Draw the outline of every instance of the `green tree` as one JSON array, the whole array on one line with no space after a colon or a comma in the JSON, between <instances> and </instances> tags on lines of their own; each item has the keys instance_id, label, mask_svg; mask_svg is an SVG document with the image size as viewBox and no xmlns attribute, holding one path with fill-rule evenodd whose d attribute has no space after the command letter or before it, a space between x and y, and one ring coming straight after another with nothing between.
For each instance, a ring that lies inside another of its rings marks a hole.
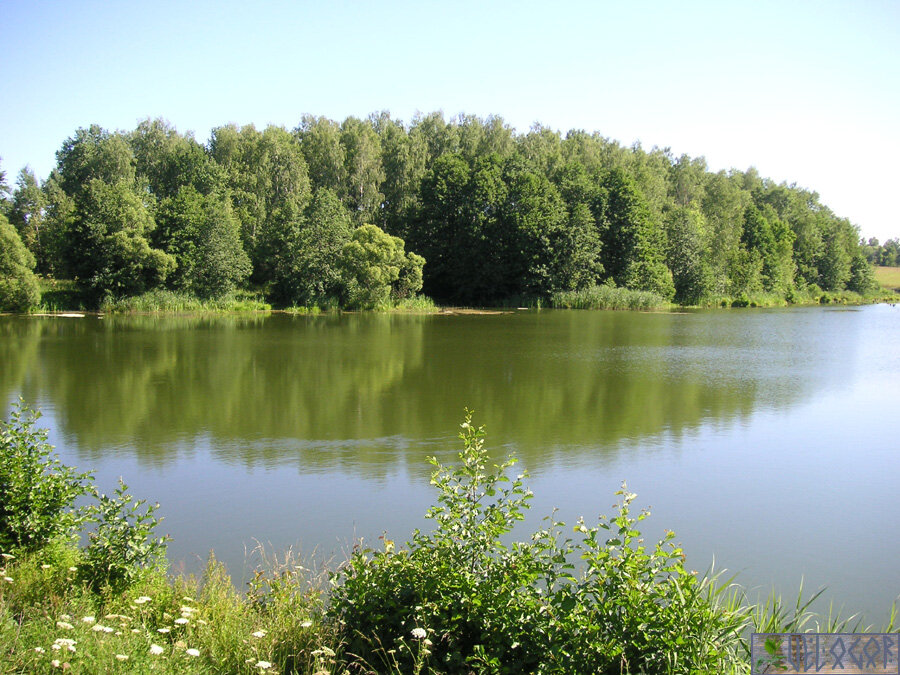
<instances>
[{"instance_id":1,"label":"green tree","mask_svg":"<svg viewBox=\"0 0 900 675\"><path fill-rule=\"evenodd\" d=\"M10 189L6 179L6 172L0 165L0 215L6 215L10 206ZM2 157L0 157L0 161L2 161Z\"/></svg>"},{"instance_id":2,"label":"green tree","mask_svg":"<svg viewBox=\"0 0 900 675\"><path fill-rule=\"evenodd\" d=\"M384 195L379 191L385 175L381 160L381 152L380 139L371 124L354 117L348 117L341 126L341 144L344 150L346 183L346 202L355 224L369 223L377 218Z\"/></svg>"},{"instance_id":3,"label":"green tree","mask_svg":"<svg viewBox=\"0 0 900 675\"><path fill-rule=\"evenodd\" d=\"M851 276L851 253L848 249L851 243L855 244L857 239L849 222L834 220L823 234L823 249L817 265L819 273L819 284L823 289L831 291L839 291L844 289Z\"/></svg>"},{"instance_id":4,"label":"green tree","mask_svg":"<svg viewBox=\"0 0 900 675\"><path fill-rule=\"evenodd\" d=\"M146 184L150 192L159 200L174 197L182 187L188 185L205 195L224 186L224 176L205 149L190 134L182 135L167 121L160 119L144 119L127 137L135 158L136 172Z\"/></svg>"},{"instance_id":5,"label":"green tree","mask_svg":"<svg viewBox=\"0 0 900 675\"><path fill-rule=\"evenodd\" d=\"M342 260L345 245L349 242L351 234L350 216L332 190L320 187L316 192L303 220L295 222L287 232L277 258L275 281L275 292L280 302L289 305L311 306L315 305L326 306L339 300L343 289L343 275Z\"/></svg>"},{"instance_id":6,"label":"green tree","mask_svg":"<svg viewBox=\"0 0 900 675\"><path fill-rule=\"evenodd\" d=\"M473 244L478 237L469 229L470 201L469 185L470 167L459 154L446 154L437 159L421 183L421 209L409 233L410 248L425 257L428 262L428 272L425 278L425 291L429 296L445 299L465 298L471 289L466 285L460 287L460 276L466 266L464 256L471 256L477 259L481 256L481 248ZM490 192L489 181L485 173L483 189ZM482 198L494 199L482 193ZM472 287L481 285L473 281Z\"/></svg>"},{"instance_id":7,"label":"green tree","mask_svg":"<svg viewBox=\"0 0 900 675\"><path fill-rule=\"evenodd\" d=\"M278 243L283 240L286 231L301 218L310 198L310 184L305 160L298 139L282 128L271 126L260 132L249 124L239 130L233 126L220 127L214 130L211 145L212 156L225 172L235 214L240 222L244 247L251 260L255 281L263 283L273 280Z\"/></svg>"},{"instance_id":8,"label":"green tree","mask_svg":"<svg viewBox=\"0 0 900 675\"><path fill-rule=\"evenodd\" d=\"M671 274L664 264L666 245L664 232L655 221L652 213L640 190L632 179L619 169L614 169L605 177L603 185L608 194L603 237L603 267L617 285L656 293L670 300L675 292Z\"/></svg>"},{"instance_id":9,"label":"green tree","mask_svg":"<svg viewBox=\"0 0 900 675\"><path fill-rule=\"evenodd\" d=\"M857 250L852 257L850 267L850 278L847 283L847 288L852 291L862 294L872 292L878 288L878 283L875 277L874 270L866 258L863 250Z\"/></svg>"},{"instance_id":10,"label":"green tree","mask_svg":"<svg viewBox=\"0 0 900 675\"><path fill-rule=\"evenodd\" d=\"M337 123L324 117L315 117L311 115L304 115L295 133L299 140L301 149L306 161L310 180L314 188L328 188L340 198L346 197L346 183L345 150L341 143L341 128Z\"/></svg>"},{"instance_id":11,"label":"green tree","mask_svg":"<svg viewBox=\"0 0 900 675\"><path fill-rule=\"evenodd\" d=\"M355 230L343 250L342 262L348 307L366 309L384 306L394 300L416 293L421 287L424 258L413 253L405 253L403 240L387 234L375 225L363 225Z\"/></svg>"},{"instance_id":12,"label":"green tree","mask_svg":"<svg viewBox=\"0 0 900 675\"><path fill-rule=\"evenodd\" d=\"M384 196L381 211L380 222L383 228L390 234L404 238L408 237L410 224L420 206L420 187L426 171L427 147L421 134L408 134L400 123L391 119L387 112L370 119L379 136L382 152L382 162L385 177L380 188Z\"/></svg>"},{"instance_id":13,"label":"green tree","mask_svg":"<svg viewBox=\"0 0 900 675\"><path fill-rule=\"evenodd\" d=\"M182 186L174 198L167 198L161 202L157 213L158 229L163 248L175 257L176 269L167 282L171 287L205 298L222 296L242 286L249 276L251 269L249 258L243 249L240 233L240 224L234 216L229 199L221 191L202 195L193 186Z\"/></svg>"},{"instance_id":14,"label":"green tree","mask_svg":"<svg viewBox=\"0 0 900 675\"><path fill-rule=\"evenodd\" d=\"M35 264L34 258L24 245L15 229L8 221L4 215L0 214L0 311L26 312L40 303L40 292L38 282L32 270Z\"/></svg>"},{"instance_id":15,"label":"green tree","mask_svg":"<svg viewBox=\"0 0 900 675\"><path fill-rule=\"evenodd\" d=\"M705 220L702 213L695 208L684 206L673 209L667 216L667 265L671 271L675 291L674 300L683 305L698 304L702 298L710 292L712 287L712 275L707 263L708 253L708 235Z\"/></svg>"},{"instance_id":16,"label":"green tree","mask_svg":"<svg viewBox=\"0 0 900 675\"><path fill-rule=\"evenodd\" d=\"M155 226L149 211L134 191L124 182L111 184L95 179L89 183L82 200L82 211L74 229L79 243L83 248L75 259L77 275L96 299L104 295L119 297L139 294L161 286L177 264L172 256L150 246L148 236Z\"/></svg>"},{"instance_id":17,"label":"green tree","mask_svg":"<svg viewBox=\"0 0 900 675\"><path fill-rule=\"evenodd\" d=\"M47 259L45 235L43 227L47 202L47 197L37 180L34 173L29 167L25 167L19 172L9 214L9 221L18 231L24 244L35 257L39 271L46 272L49 268L49 263Z\"/></svg>"},{"instance_id":18,"label":"green tree","mask_svg":"<svg viewBox=\"0 0 900 675\"><path fill-rule=\"evenodd\" d=\"M556 275L567 269L574 254L574 238L565 239L566 213L564 204L557 189L545 176L532 172L516 161L507 162L505 177L508 192L507 198L501 207L501 232L498 255L502 273L500 289L507 296L517 295L542 296L571 285L568 280Z\"/></svg>"}]
</instances>

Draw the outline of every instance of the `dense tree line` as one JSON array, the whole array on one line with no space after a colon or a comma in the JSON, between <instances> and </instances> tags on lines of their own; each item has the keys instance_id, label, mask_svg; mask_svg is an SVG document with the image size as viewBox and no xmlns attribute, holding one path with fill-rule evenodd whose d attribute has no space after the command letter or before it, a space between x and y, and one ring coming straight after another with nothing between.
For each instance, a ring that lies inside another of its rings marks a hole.
<instances>
[{"instance_id":1,"label":"dense tree line","mask_svg":"<svg viewBox=\"0 0 900 675\"><path fill-rule=\"evenodd\" d=\"M900 266L900 239L896 238L889 239L881 244L877 238L871 238L867 241L861 241L860 244L866 258L869 262L875 265L886 266Z\"/></svg>"},{"instance_id":2,"label":"dense tree line","mask_svg":"<svg viewBox=\"0 0 900 675\"><path fill-rule=\"evenodd\" d=\"M41 185L26 167L11 190L3 181L2 210L35 260L39 274L75 279L88 298L121 297L163 287L207 299L251 285L279 304L374 306L423 291L441 302L484 304L606 284L651 291L682 304L765 293L788 298L810 290L865 292L873 287L871 247L860 244L857 228L820 203L817 193L760 177L755 170L711 173L703 158L675 157L666 149L623 146L596 133L573 130L564 135L540 126L518 134L498 117L419 115L408 126L381 112L363 120L351 116L342 122L305 115L295 129L227 125L214 129L205 145L161 120L144 120L131 132L110 132L97 126L79 129L59 148L56 167Z\"/></svg>"}]
</instances>

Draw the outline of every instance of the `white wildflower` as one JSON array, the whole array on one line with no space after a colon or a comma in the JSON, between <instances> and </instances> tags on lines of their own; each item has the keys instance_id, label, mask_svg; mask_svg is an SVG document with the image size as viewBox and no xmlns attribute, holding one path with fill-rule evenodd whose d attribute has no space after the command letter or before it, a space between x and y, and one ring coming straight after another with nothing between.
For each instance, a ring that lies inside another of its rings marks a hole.
<instances>
[{"instance_id":1,"label":"white wildflower","mask_svg":"<svg viewBox=\"0 0 900 675\"><path fill-rule=\"evenodd\" d=\"M186 650L186 654L193 657L198 657L200 654L199 650L194 648L190 648Z\"/></svg>"},{"instance_id":2,"label":"white wildflower","mask_svg":"<svg viewBox=\"0 0 900 675\"><path fill-rule=\"evenodd\" d=\"M158 632L162 634L165 634L170 632L170 630L168 627L165 627L157 629L157 633Z\"/></svg>"},{"instance_id":3,"label":"white wildflower","mask_svg":"<svg viewBox=\"0 0 900 675\"><path fill-rule=\"evenodd\" d=\"M75 627L70 623L65 621L57 621L56 626L61 629L67 630L71 630Z\"/></svg>"},{"instance_id":4,"label":"white wildflower","mask_svg":"<svg viewBox=\"0 0 900 675\"><path fill-rule=\"evenodd\" d=\"M412 639L423 639L427 637L427 633L425 629L417 627L417 628L412 629L411 634Z\"/></svg>"},{"instance_id":5,"label":"white wildflower","mask_svg":"<svg viewBox=\"0 0 900 675\"><path fill-rule=\"evenodd\" d=\"M134 604L141 605L151 601L151 598L147 596L140 596L134 600Z\"/></svg>"},{"instance_id":6,"label":"white wildflower","mask_svg":"<svg viewBox=\"0 0 900 675\"><path fill-rule=\"evenodd\" d=\"M272 667L272 666L271 662L261 660L256 663L256 667L261 669L264 670L268 669Z\"/></svg>"},{"instance_id":7,"label":"white wildflower","mask_svg":"<svg viewBox=\"0 0 900 675\"><path fill-rule=\"evenodd\" d=\"M304 628L308 628L312 626L312 621L306 620L301 623L301 627Z\"/></svg>"},{"instance_id":8,"label":"white wildflower","mask_svg":"<svg viewBox=\"0 0 900 675\"><path fill-rule=\"evenodd\" d=\"M50 661L51 665L51 666L55 668L59 668L60 666L61 665L59 660L58 659L54 659Z\"/></svg>"},{"instance_id":9,"label":"white wildflower","mask_svg":"<svg viewBox=\"0 0 900 675\"><path fill-rule=\"evenodd\" d=\"M34 651L40 654L42 654L46 653L46 650L42 647L39 646L34 648Z\"/></svg>"},{"instance_id":10,"label":"white wildflower","mask_svg":"<svg viewBox=\"0 0 900 675\"><path fill-rule=\"evenodd\" d=\"M258 630L250 634L256 638L261 638L265 637L267 633L266 632L265 630Z\"/></svg>"},{"instance_id":11,"label":"white wildflower","mask_svg":"<svg viewBox=\"0 0 900 675\"><path fill-rule=\"evenodd\" d=\"M95 623L96 619L94 616L86 616L81 619L82 622L86 623L91 624Z\"/></svg>"},{"instance_id":12,"label":"white wildflower","mask_svg":"<svg viewBox=\"0 0 900 675\"><path fill-rule=\"evenodd\" d=\"M151 655L160 655L164 652L164 648L160 646L152 643L149 650Z\"/></svg>"},{"instance_id":13,"label":"white wildflower","mask_svg":"<svg viewBox=\"0 0 900 675\"><path fill-rule=\"evenodd\" d=\"M115 658L120 661L127 661L129 658L129 656L125 654L117 654L116 653Z\"/></svg>"},{"instance_id":14,"label":"white wildflower","mask_svg":"<svg viewBox=\"0 0 900 675\"><path fill-rule=\"evenodd\" d=\"M174 623L178 625L184 625L189 623L189 619L184 617L174 619Z\"/></svg>"}]
</instances>

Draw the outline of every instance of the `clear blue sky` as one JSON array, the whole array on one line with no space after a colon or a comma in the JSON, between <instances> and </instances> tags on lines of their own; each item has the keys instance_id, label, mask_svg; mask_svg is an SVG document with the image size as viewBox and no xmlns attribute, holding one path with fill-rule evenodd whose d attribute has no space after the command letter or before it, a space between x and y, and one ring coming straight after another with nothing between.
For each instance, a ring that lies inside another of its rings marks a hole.
<instances>
[{"instance_id":1,"label":"clear blue sky","mask_svg":"<svg viewBox=\"0 0 900 675\"><path fill-rule=\"evenodd\" d=\"M45 178L55 163L54 152L78 127L96 123L111 129L132 129L144 117L163 117L204 142L213 127L230 122L295 126L304 112L340 120L385 109L406 122L418 111L501 116L521 133L537 122L562 131L579 127L623 142L670 147L675 154L704 155L712 169L757 167L762 175L815 189L835 212L859 225L864 236L900 237L900 223L894 203L900 179L900 1L616 2L599 0L580 2L427 2L234 2L227 0L180 2L131 0L116 2L4 0L0 9L0 154L10 185L25 163Z\"/></svg>"}]
</instances>

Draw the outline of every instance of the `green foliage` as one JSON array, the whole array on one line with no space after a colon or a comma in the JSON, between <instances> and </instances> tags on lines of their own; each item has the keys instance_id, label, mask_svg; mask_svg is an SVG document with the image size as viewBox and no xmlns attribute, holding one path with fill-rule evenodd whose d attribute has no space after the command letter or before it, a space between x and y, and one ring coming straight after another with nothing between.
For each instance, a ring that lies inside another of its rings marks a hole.
<instances>
[{"instance_id":1,"label":"green foliage","mask_svg":"<svg viewBox=\"0 0 900 675\"><path fill-rule=\"evenodd\" d=\"M117 593L133 585L148 569L159 568L164 564L167 537L155 537L154 532L161 520L153 515L160 505L147 505L146 500L135 500L127 491L127 485L120 479L114 496L98 495L96 504L91 504L87 509L87 519L97 524L95 530L89 533L87 543L83 550L79 573L80 579L97 591L110 586Z\"/></svg>"},{"instance_id":2,"label":"green foliage","mask_svg":"<svg viewBox=\"0 0 900 675\"><path fill-rule=\"evenodd\" d=\"M32 270L35 264L34 258L23 244L17 232L2 214L0 214L0 311L25 312L37 306L40 300L40 291L38 281Z\"/></svg>"},{"instance_id":3,"label":"green foliage","mask_svg":"<svg viewBox=\"0 0 900 675\"><path fill-rule=\"evenodd\" d=\"M201 300L191 295L165 290L154 290L143 294L114 300L108 299L101 304L100 311L116 314L129 313L192 312L249 312L270 310L271 306L251 292L237 292L206 300Z\"/></svg>"},{"instance_id":4,"label":"green foliage","mask_svg":"<svg viewBox=\"0 0 900 675\"><path fill-rule=\"evenodd\" d=\"M644 310L664 309L669 307L669 302L660 296L648 291L639 291L607 285L599 285L575 291L563 291L555 293L551 296L550 303L552 307L570 309Z\"/></svg>"},{"instance_id":5,"label":"green foliage","mask_svg":"<svg viewBox=\"0 0 900 675\"><path fill-rule=\"evenodd\" d=\"M343 282L341 265L344 247L350 239L351 229L349 216L335 194L329 188L320 188L316 192L306 212L305 219L293 222L284 233L275 264L275 296L285 305L326 306L340 298Z\"/></svg>"},{"instance_id":6,"label":"green foliage","mask_svg":"<svg viewBox=\"0 0 900 675\"><path fill-rule=\"evenodd\" d=\"M11 199L7 185L0 205L36 259L39 273L77 280L89 304L164 287L208 299L253 283L281 305L388 306L383 283L354 281L341 260L351 227L371 223L404 240L410 252L423 257L429 265L408 264L393 284L394 299L411 295L419 284L436 299L469 305L507 304L519 296L545 301L556 291L579 291L604 283L653 293L682 304L708 304L716 299L773 295L797 299L811 283L835 294L846 290L871 296L874 288L860 257L881 265L898 263L898 241L860 243L857 228L829 210L814 192L761 177L755 169L709 172L704 158L674 157L668 150L627 147L597 134L573 130L564 135L540 125L518 135L499 117L419 115L408 126L383 111L362 119L350 116L342 122L306 115L292 133L283 128L227 125L214 129L207 147L163 120L142 120L133 132L110 132L95 125L77 130L57 152L57 166L42 186L28 170L22 171Z\"/></svg>"},{"instance_id":7,"label":"green foliage","mask_svg":"<svg viewBox=\"0 0 900 675\"><path fill-rule=\"evenodd\" d=\"M387 306L393 300L413 296L422 286L422 271L425 261L421 256L405 252L403 239L388 235L375 225L363 225L354 231L348 243L344 245L342 260L348 307L368 309Z\"/></svg>"},{"instance_id":8,"label":"green foliage","mask_svg":"<svg viewBox=\"0 0 900 675\"><path fill-rule=\"evenodd\" d=\"M75 500L87 493L91 476L87 473L80 473L74 468L63 465L53 453L53 448L47 442L47 430L34 428L39 414L31 411L20 401L11 410L8 422L0 422L0 550L7 552L18 549L29 551L43 547L56 538L69 536L83 519L83 514L74 507Z\"/></svg>"},{"instance_id":9,"label":"green foliage","mask_svg":"<svg viewBox=\"0 0 900 675\"><path fill-rule=\"evenodd\" d=\"M623 486L616 514L589 528L581 520L574 530L582 535L579 542L561 536L563 523L551 521L527 541L507 544L504 538L522 518L532 494L523 483L524 475L506 476L515 459L490 468L482 427L474 427L468 412L459 437L463 442L459 466L446 469L433 460L432 483L438 491L437 504L426 514L436 525L431 533L416 532L404 550L385 539L384 550L358 549L335 576L329 615L339 628L346 658L376 669L392 666L405 673L427 668L443 672L544 673L674 673L719 672L732 656L725 645L740 632L742 616L713 606L710 589L683 566L683 551L672 543L673 532L647 551L636 525L648 516L647 511L633 518L629 508L635 496Z\"/></svg>"}]
</instances>

